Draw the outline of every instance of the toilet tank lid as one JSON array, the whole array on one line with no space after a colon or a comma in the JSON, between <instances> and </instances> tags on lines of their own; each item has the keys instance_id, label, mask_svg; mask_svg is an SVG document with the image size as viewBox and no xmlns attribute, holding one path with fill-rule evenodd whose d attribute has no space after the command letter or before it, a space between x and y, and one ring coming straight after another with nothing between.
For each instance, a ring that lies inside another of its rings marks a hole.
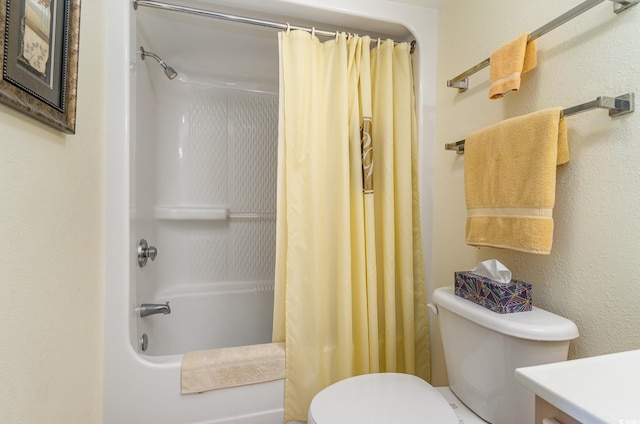
<instances>
[{"instance_id":1,"label":"toilet tank lid","mask_svg":"<svg viewBox=\"0 0 640 424\"><path fill-rule=\"evenodd\" d=\"M442 287L435 290L433 294L433 302L440 308L444 308L477 324L503 334L523 339L542 341L567 341L577 338L579 334L577 326L572 321L542 309L535 307L530 311L504 314L500 314L492 311L461 297L455 295L453 287Z\"/></svg>"}]
</instances>

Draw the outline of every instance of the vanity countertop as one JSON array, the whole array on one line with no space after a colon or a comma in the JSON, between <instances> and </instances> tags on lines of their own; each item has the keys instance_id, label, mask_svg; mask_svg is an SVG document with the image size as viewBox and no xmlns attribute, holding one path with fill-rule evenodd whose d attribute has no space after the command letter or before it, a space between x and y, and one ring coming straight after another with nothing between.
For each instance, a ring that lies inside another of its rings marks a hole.
<instances>
[{"instance_id":1,"label":"vanity countertop","mask_svg":"<svg viewBox=\"0 0 640 424\"><path fill-rule=\"evenodd\" d=\"M538 396L579 421L591 424L640 424L640 350L629 351L563 362L515 369L515 379Z\"/></svg>"}]
</instances>

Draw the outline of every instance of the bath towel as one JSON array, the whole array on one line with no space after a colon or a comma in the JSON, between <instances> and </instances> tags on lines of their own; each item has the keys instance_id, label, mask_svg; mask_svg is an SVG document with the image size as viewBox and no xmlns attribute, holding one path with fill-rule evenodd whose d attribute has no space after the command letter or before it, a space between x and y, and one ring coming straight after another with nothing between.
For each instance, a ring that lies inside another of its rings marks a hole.
<instances>
[{"instance_id":1,"label":"bath towel","mask_svg":"<svg viewBox=\"0 0 640 424\"><path fill-rule=\"evenodd\" d=\"M467 207L466 242L471 245L496 247L541 254L550 254L553 236L553 224L552 211L555 201L556 167L569 161L569 155L566 128L561 108L553 108L510 119L476 132L467 137L465 144L464 173L466 203Z\"/></svg>"},{"instance_id":2,"label":"bath towel","mask_svg":"<svg viewBox=\"0 0 640 424\"><path fill-rule=\"evenodd\" d=\"M496 99L501 98L512 92L520 89L521 75L536 67L537 62L537 58L535 41L528 42L528 33L513 40L497 50L490 57L490 80L491 84L489 94L490 99Z\"/></svg>"},{"instance_id":3,"label":"bath towel","mask_svg":"<svg viewBox=\"0 0 640 424\"><path fill-rule=\"evenodd\" d=\"M217 389L264 382L285 378L285 343L270 343L265 344L219 349L187 352L183 357L181 372L181 385L183 394L196 393Z\"/></svg>"}]
</instances>

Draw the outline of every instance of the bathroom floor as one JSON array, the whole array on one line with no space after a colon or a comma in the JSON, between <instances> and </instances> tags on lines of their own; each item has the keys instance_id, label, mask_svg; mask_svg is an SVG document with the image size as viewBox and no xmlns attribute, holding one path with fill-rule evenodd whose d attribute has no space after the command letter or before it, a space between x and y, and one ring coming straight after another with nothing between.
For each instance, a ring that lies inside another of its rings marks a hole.
<instances>
[{"instance_id":1,"label":"bathroom floor","mask_svg":"<svg viewBox=\"0 0 640 424\"><path fill-rule=\"evenodd\" d=\"M448 387L436 387L436 389L447 401L451 406L459 420L459 424L483 424L488 422L483 420L466 407L453 393Z\"/></svg>"}]
</instances>

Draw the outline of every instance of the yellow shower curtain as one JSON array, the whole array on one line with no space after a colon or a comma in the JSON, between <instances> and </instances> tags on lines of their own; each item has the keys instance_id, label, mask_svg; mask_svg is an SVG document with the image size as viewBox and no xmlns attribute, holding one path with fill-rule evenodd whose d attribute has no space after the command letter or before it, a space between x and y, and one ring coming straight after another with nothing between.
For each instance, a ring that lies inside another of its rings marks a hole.
<instances>
[{"instance_id":1,"label":"yellow shower curtain","mask_svg":"<svg viewBox=\"0 0 640 424\"><path fill-rule=\"evenodd\" d=\"M417 142L411 59L407 43L395 45L389 40L370 47L369 37L348 37L344 34L323 43L307 32L292 31L280 33L280 102L276 261L276 288L274 308L274 341L286 341L285 420L306 421L309 404L314 395L328 385L350 376L374 372L405 372L429 379L428 333L418 204L417 169Z\"/></svg>"}]
</instances>

